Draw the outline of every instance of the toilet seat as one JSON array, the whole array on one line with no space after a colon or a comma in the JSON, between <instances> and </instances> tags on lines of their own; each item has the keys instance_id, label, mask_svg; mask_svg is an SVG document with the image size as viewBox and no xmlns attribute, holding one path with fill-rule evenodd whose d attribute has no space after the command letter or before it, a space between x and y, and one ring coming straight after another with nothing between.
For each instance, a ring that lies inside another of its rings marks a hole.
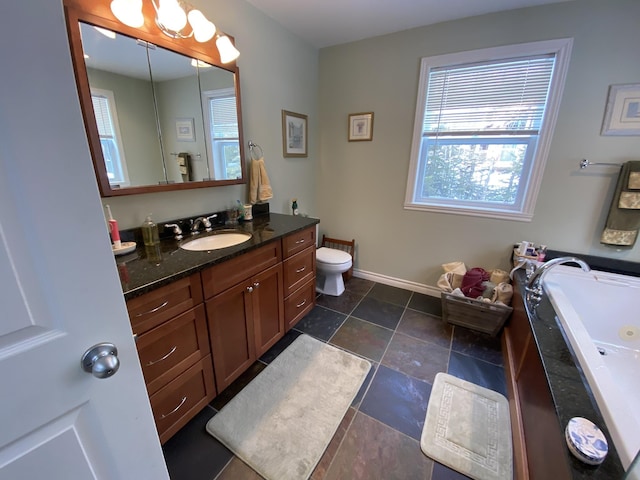
<instances>
[{"instance_id":1,"label":"toilet seat","mask_svg":"<svg viewBox=\"0 0 640 480\"><path fill-rule=\"evenodd\" d=\"M351 255L344 251L325 247L321 247L316 250L316 261L329 265L334 265L334 266L346 264L351 262Z\"/></svg>"}]
</instances>

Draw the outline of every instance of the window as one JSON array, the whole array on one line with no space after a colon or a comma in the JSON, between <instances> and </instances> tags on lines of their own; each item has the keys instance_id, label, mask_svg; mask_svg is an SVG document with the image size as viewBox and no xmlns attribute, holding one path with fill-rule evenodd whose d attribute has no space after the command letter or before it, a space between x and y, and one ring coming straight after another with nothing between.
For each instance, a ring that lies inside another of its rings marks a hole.
<instances>
[{"instance_id":1,"label":"window","mask_svg":"<svg viewBox=\"0 0 640 480\"><path fill-rule=\"evenodd\" d=\"M101 145L109 183L114 186L125 186L129 185L128 171L127 170L118 122L114 95L112 91L91 88L91 96L99 134Z\"/></svg>"},{"instance_id":2,"label":"window","mask_svg":"<svg viewBox=\"0 0 640 480\"><path fill-rule=\"evenodd\" d=\"M204 106L207 117L208 135L207 139L213 158L214 179L237 179L242 176L239 143L239 139L235 92L233 88L227 88L203 92Z\"/></svg>"},{"instance_id":3,"label":"window","mask_svg":"<svg viewBox=\"0 0 640 480\"><path fill-rule=\"evenodd\" d=\"M419 89L405 208L410 209L531 221L564 83L572 41L564 39L465 52L422 59Z\"/></svg>"}]
</instances>

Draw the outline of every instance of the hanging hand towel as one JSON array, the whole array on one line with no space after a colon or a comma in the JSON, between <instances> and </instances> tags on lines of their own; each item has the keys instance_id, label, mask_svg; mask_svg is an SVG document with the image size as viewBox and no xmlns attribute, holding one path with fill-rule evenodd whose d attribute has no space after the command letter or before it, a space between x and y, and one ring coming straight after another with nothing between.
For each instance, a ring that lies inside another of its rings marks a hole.
<instances>
[{"instance_id":1,"label":"hanging hand towel","mask_svg":"<svg viewBox=\"0 0 640 480\"><path fill-rule=\"evenodd\" d=\"M251 164L251 172L249 198L251 204L255 204L259 201L265 201L273 197L273 193L267 173L263 156L258 159L252 159Z\"/></svg>"},{"instance_id":2,"label":"hanging hand towel","mask_svg":"<svg viewBox=\"0 0 640 480\"><path fill-rule=\"evenodd\" d=\"M603 244L613 245L621 247L630 248L634 246L640 229L640 192L635 181L640 170L640 161L633 161L623 164L613 197L603 233L602 233L600 242Z\"/></svg>"}]
</instances>

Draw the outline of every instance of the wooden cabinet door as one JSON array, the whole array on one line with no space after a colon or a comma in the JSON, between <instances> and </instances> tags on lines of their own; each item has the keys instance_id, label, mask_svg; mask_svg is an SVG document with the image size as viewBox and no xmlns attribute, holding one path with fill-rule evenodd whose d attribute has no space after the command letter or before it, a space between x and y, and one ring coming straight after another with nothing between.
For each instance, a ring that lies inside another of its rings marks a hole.
<instances>
[{"instance_id":1,"label":"wooden cabinet door","mask_svg":"<svg viewBox=\"0 0 640 480\"><path fill-rule=\"evenodd\" d=\"M256 357L259 357L278 341L285 334L283 291L283 270L282 265L278 264L262 272L251 279L253 291L250 295L252 300L253 323L255 330L255 339Z\"/></svg>"},{"instance_id":2,"label":"wooden cabinet door","mask_svg":"<svg viewBox=\"0 0 640 480\"><path fill-rule=\"evenodd\" d=\"M255 361L256 355L252 314L252 294L249 290L250 283L242 282L207 300L206 306L216 382L218 393L224 389Z\"/></svg>"}]
</instances>

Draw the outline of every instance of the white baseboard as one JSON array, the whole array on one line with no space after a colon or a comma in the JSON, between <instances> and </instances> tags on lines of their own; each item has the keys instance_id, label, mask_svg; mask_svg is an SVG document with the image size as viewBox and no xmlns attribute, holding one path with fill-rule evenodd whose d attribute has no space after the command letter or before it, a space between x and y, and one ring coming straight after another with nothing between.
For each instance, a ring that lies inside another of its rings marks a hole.
<instances>
[{"instance_id":1,"label":"white baseboard","mask_svg":"<svg viewBox=\"0 0 640 480\"><path fill-rule=\"evenodd\" d=\"M441 291L438 287L435 287L392 277L362 270L354 269L353 274L356 277L395 287L401 288L415 292L437 297L440 297Z\"/></svg>"}]
</instances>

